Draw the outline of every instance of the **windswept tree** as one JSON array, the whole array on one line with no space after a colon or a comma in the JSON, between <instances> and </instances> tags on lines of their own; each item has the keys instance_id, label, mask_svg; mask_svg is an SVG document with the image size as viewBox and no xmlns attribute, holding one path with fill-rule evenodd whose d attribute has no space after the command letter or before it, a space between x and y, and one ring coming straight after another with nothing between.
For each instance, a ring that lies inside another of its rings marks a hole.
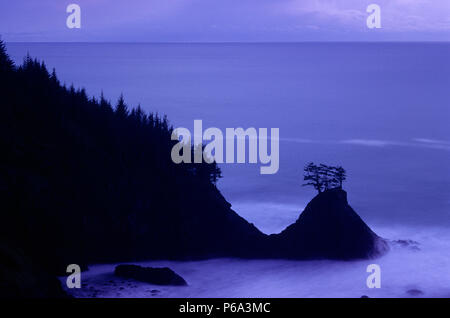
<instances>
[{"instance_id":1,"label":"windswept tree","mask_svg":"<svg viewBox=\"0 0 450 318\"><path fill-rule=\"evenodd\" d=\"M333 175L337 183L338 187L338 188L342 189L343 181L347 180L346 179L346 172L344 168L340 166L336 167L333 167Z\"/></svg>"},{"instance_id":2,"label":"windswept tree","mask_svg":"<svg viewBox=\"0 0 450 318\"><path fill-rule=\"evenodd\" d=\"M305 186L313 186L320 194L323 190L324 185L323 182L323 178L322 173L320 167L316 165L312 162L310 162L304 169L304 181L306 181L307 182L302 185Z\"/></svg>"},{"instance_id":3,"label":"windswept tree","mask_svg":"<svg viewBox=\"0 0 450 318\"><path fill-rule=\"evenodd\" d=\"M324 191L334 187L335 181L334 175L333 172L333 168L324 164L319 164L318 169L322 181L323 189Z\"/></svg>"},{"instance_id":4,"label":"windswept tree","mask_svg":"<svg viewBox=\"0 0 450 318\"><path fill-rule=\"evenodd\" d=\"M320 193L326 190L336 188L342 189L342 185L346 178L346 172L344 168L340 166L336 167L323 164L317 165L312 162L305 166L304 171L304 181L307 181L302 186L312 186Z\"/></svg>"}]
</instances>

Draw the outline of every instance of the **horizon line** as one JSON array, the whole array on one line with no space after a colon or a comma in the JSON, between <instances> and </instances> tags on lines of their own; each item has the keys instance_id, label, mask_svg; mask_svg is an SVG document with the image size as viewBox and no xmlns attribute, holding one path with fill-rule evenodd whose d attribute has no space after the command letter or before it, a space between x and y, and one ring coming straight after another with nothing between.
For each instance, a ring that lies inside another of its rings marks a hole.
<instances>
[{"instance_id":1,"label":"horizon line","mask_svg":"<svg viewBox=\"0 0 450 318\"><path fill-rule=\"evenodd\" d=\"M450 44L450 40L444 40L440 41L434 40L341 40L315 40L293 41L9 41L3 40L4 43L37 43L60 44L74 44L78 43L81 44L288 44L329 43L353 43L422 43Z\"/></svg>"}]
</instances>

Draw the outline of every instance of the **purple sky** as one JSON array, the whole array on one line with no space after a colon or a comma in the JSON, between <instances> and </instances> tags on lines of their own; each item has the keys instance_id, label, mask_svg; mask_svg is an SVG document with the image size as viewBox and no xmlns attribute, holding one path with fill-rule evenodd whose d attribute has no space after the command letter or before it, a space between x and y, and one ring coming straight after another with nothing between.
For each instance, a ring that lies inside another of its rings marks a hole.
<instances>
[{"instance_id":1,"label":"purple sky","mask_svg":"<svg viewBox=\"0 0 450 318\"><path fill-rule=\"evenodd\" d=\"M5 41L132 41L148 42L191 41L320 41L324 40L347 41L397 40L414 41L450 41L450 0L126 0L13 0L0 3L0 34ZM67 29L66 24L66 6L71 3L79 4L82 11L82 29ZM381 8L382 29L367 29L366 24L366 7L372 3L378 4Z\"/></svg>"}]
</instances>

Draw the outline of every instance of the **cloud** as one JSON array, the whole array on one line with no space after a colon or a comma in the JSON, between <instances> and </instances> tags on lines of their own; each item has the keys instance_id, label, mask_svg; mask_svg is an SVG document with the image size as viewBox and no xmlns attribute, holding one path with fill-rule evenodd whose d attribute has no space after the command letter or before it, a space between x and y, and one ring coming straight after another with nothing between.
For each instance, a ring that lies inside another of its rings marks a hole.
<instances>
[{"instance_id":1,"label":"cloud","mask_svg":"<svg viewBox=\"0 0 450 318\"><path fill-rule=\"evenodd\" d=\"M374 147L383 147L396 145L394 146L401 146L406 144L398 142L392 141L381 140L369 139L350 139L348 140L343 140L338 142L340 143L365 146Z\"/></svg>"},{"instance_id":2,"label":"cloud","mask_svg":"<svg viewBox=\"0 0 450 318\"><path fill-rule=\"evenodd\" d=\"M418 146L437 149L450 150L450 141L441 140L425 138L414 138L413 141L416 142Z\"/></svg>"},{"instance_id":3,"label":"cloud","mask_svg":"<svg viewBox=\"0 0 450 318\"><path fill-rule=\"evenodd\" d=\"M413 138L410 142L396 141L388 140L366 139L352 139L342 140L337 143L356 145L360 146L375 147L399 146L404 147L412 147L425 148L445 150L450 150L450 141L438 140L434 139L422 138Z\"/></svg>"},{"instance_id":4,"label":"cloud","mask_svg":"<svg viewBox=\"0 0 450 318\"><path fill-rule=\"evenodd\" d=\"M372 3L380 5L381 11L382 31L448 31L450 28L450 1L446 0L345 0L338 1L334 0L289 0L283 1L279 5L279 10L286 14L295 15L303 17L312 17L323 26L327 26L330 28L343 26L353 29L365 29L366 25L365 21L369 15L366 11L367 6Z\"/></svg>"},{"instance_id":5,"label":"cloud","mask_svg":"<svg viewBox=\"0 0 450 318\"><path fill-rule=\"evenodd\" d=\"M421 143L432 144L436 144L449 145L450 147L450 141L439 140L435 139L421 138L415 138L412 140Z\"/></svg>"},{"instance_id":6,"label":"cloud","mask_svg":"<svg viewBox=\"0 0 450 318\"><path fill-rule=\"evenodd\" d=\"M286 14L294 15L309 16L314 20L324 23L328 23L333 20L337 24L354 24L358 23L361 24L364 20L366 16L365 11L365 7L360 5L350 5L344 1L338 2L331 0L292 0L284 3L280 11Z\"/></svg>"},{"instance_id":7,"label":"cloud","mask_svg":"<svg viewBox=\"0 0 450 318\"><path fill-rule=\"evenodd\" d=\"M286 142L303 143L313 143L316 141L310 140L312 139L296 138L279 138L280 141Z\"/></svg>"},{"instance_id":8,"label":"cloud","mask_svg":"<svg viewBox=\"0 0 450 318\"><path fill-rule=\"evenodd\" d=\"M3 34L7 33L6 40L105 41L244 41L289 41L322 40L384 40L388 39L413 40L450 40L450 0L253 0L137 0L133 1L83 0L76 1L82 8L82 28L80 32L67 29L65 24L67 3L51 0L16 0L11 2L3 1L0 5L0 29ZM366 26L367 6L372 3L380 4L382 29L369 31ZM31 38L22 34L31 32L41 34Z\"/></svg>"},{"instance_id":9,"label":"cloud","mask_svg":"<svg viewBox=\"0 0 450 318\"><path fill-rule=\"evenodd\" d=\"M393 147L401 147L424 148L442 150L450 151L450 141L426 138L414 138L409 141L384 140L378 139L370 139L356 138L340 140L317 140L297 138L285 138L280 138L280 141L287 142L299 143L316 144L321 144L325 145L330 144L345 144L357 146L380 148Z\"/></svg>"}]
</instances>

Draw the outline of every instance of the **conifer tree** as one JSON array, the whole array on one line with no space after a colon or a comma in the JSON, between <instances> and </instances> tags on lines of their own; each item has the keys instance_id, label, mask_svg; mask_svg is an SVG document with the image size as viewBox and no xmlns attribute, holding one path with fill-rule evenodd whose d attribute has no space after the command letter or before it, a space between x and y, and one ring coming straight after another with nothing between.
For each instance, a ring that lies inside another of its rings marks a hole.
<instances>
[{"instance_id":1,"label":"conifer tree","mask_svg":"<svg viewBox=\"0 0 450 318\"><path fill-rule=\"evenodd\" d=\"M121 94L117 103L115 110L116 115L120 118L127 118L129 114L128 106L126 104L124 100L123 94Z\"/></svg>"}]
</instances>

